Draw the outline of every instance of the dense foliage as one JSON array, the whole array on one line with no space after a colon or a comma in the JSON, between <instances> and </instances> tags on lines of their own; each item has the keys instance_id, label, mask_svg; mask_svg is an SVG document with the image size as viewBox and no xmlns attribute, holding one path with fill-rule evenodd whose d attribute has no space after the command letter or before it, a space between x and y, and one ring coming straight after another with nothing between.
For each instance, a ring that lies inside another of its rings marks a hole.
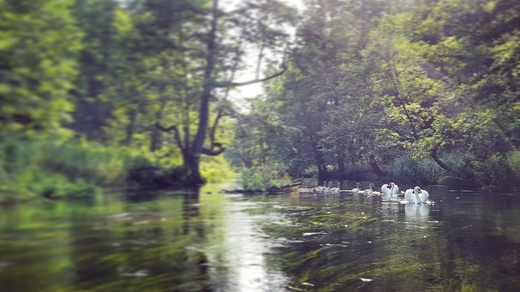
<instances>
[{"instance_id":1,"label":"dense foliage","mask_svg":"<svg viewBox=\"0 0 520 292\"><path fill-rule=\"evenodd\" d=\"M255 161L277 159L286 162L289 175L301 177L315 172L320 181L329 179L358 180L391 179L412 184L445 184L455 187L486 187L506 189L519 178L517 167L519 141L520 111L519 69L520 65L520 3L511 0L405 1L350 1L322 0L309 1L297 31L297 44L290 53L288 72L268 85L266 96L256 101L247 123L241 126L236 138L247 143L241 143L231 156L248 166L252 158L243 154L255 155ZM257 154L249 144L252 138L258 141L266 151ZM263 116L270 116L261 123L254 123ZM248 127L250 135L238 135ZM269 135L256 135L267 130Z\"/></svg>"},{"instance_id":2,"label":"dense foliage","mask_svg":"<svg viewBox=\"0 0 520 292\"><path fill-rule=\"evenodd\" d=\"M292 10L281 4L244 2L235 10L220 6L218 0L130 0L126 1L110 0L18 1L0 0L0 149L0 188L5 197L1 201L37 196L57 197L78 192L63 190L88 183L89 190L101 185L119 184L130 176L132 181L150 185L158 181L165 185L197 184L229 177L230 165L219 156L231 142L233 122L229 117L233 112L229 98L230 90L243 84L235 82L235 74L244 67L246 47L268 52L282 47L287 36L275 26L291 21ZM258 82L277 76L263 77L260 70L264 55L259 54L256 79L246 83Z\"/></svg>"},{"instance_id":3,"label":"dense foliage","mask_svg":"<svg viewBox=\"0 0 520 292\"><path fill-rule=\"evenodd\" d=\"M519 176L520 116L519 70L520 54L520 4L510 0L436 0L368 1L310 0L301 12L279 1L245 1L232 5L213 0L53 0L21 1L0 0L0 189L12 198L18 192L34 195L62 196L79 184L92 193L96 186L119 183L131 174L134 182L166 185L185 184L196 185L230 171L230 167L220 154L226 152L226 159L244 170L244 180L248 188L264 189L279 184L288 177L315 176L321 181L328 179L399 179L422 184L441 183L461 187L476 186L503 187ZM266 94L253 99L246 113L237 111L233 91L241 86L264 81ZM245 68L255 72L252 80L236 82Z\"/></svg>"}]
</instances>

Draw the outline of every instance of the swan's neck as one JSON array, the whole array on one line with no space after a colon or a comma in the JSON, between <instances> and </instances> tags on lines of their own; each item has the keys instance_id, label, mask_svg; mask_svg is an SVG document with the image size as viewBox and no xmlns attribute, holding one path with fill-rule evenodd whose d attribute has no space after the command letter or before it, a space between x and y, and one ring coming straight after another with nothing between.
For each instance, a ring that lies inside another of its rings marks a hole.
<instances>
[{"instance_id":1,"label":"swan's neck","mask_svg":"<svg viewBox=\"0 0 520 292\"><path fill-rule=\"evenodd\" d=\"M420 201L419 192L418 191L414 191L415 199L416 197L416 202L419 203Z\"/></svg>"}]
</instances>

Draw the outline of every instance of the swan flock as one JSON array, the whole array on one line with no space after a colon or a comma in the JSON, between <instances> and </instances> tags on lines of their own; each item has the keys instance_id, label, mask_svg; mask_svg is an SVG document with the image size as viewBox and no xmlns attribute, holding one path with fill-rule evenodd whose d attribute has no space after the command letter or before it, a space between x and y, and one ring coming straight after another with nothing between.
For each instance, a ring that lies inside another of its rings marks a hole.
<instances>
[{"instance_id":1,"label":"swan flock","mask_svg":"<svg viewBox=\"0 0 520 292\"><path fill-rule=\"evenodd\" d=\"M332 181L328 182L325 181L323 185L313 188L305 188L301 188L301 192L310 192L320 194L329 194L350 193L368 196L380 196L383 202L398 202L402 204L407 204L411 203L420 204L433 204L433 201L429 200L429 192L418 186L400 192L398 185L393 182L382 184L380 192L374 190L374 184L369 182L368 188L362 190L361 183L357 182L355 187L351 189L340 189L340 181L334 187Z\"/></svg>"}]
</instances>

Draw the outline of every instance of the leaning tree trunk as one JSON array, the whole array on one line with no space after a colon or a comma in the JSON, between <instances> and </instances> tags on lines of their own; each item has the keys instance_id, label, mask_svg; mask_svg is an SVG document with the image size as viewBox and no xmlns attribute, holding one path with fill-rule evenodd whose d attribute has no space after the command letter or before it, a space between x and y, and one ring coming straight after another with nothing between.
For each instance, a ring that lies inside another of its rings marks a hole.
<instances>
[{"instance_id":1,"label":"leaning tree trunk","mask_svg":"<svg viewBox=\"0 0 520 292\"><path fill-rule=\"evenodd\" d=\"M370 155L369 158L369 163L374 173L380 178L385 176L386 175L384 172L379 166L376 161L374 155Z\"/></svg>"},{"instance_id":2,"label":"leaning tree trunk","mask_svg":"<svg viewBox=\"0 0 520 292\"><path fill-rule=\"evenodd\" d=\"M439 158L437 152L437 148L433 149L430 155L435 162L443 169L449 171L451 171L451 168L446 164Z\"/></svg>"},{"instance_id":3,"label":"leaning tree trunk","mask_svg":"<svg viewBox=\"0 0 520 292\"><path fill-rule=\"evenodd\" d=\"M338 174L340 177L346 173L345 159L345 155L342 153L340 154L339 154L337 158Z\"/></svg>"}]
</instances>

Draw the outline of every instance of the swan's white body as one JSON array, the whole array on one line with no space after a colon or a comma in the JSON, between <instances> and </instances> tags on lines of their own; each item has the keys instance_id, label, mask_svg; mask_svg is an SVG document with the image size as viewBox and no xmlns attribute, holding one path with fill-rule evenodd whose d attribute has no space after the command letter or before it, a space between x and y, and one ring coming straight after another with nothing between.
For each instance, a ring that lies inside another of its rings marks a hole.
<instances>
[{"instance_id":1,"label":"swan's white body","mask_svg":"<svg viewBox=\"0 0 520 292\"><path fill-rule=\"evenodd\" d=\"M331 187L332 183L331 185L332 181L329 185L331 194L339 194L341 190L340 189L340 182L337 183L337 187Z\"/></svg>"},{"instance_id":2,"label":"swan's white body","mask_svg":"<svg viewBox=\"0 0 520 292\"><path fill-rule=\"evenodd\" d=\"M345 190L345 192L353 193L356 194L362 192L361 187L361 185L358 181L356 184L356 187L350 190Z\"/></svg>"},{"instance_id":3,"label":"swan's white body","mask_svg":"<svg viewBox=\"0 0 520 292\"><path fill-rule=\"evenodd\" d=\"M397 194L399 194L399 188L395 183L391 182L390 184L383 184L381 188L382 200L393 200L397 199Z\"/></svg>"},{"instance_id":4,"label":"swan's white body","mask_svg":"<svg viewBox=\"0 0 520 292\"><path fill-rule=\"evenodd\" d=\"M375 184L371 183L369 184L369 188L363 191L363 194L367 196L377 196L381 194L380 192L377 192L373 190L374 185Z\"/></svg>"},{"instance_id":5,"label":"swan's white body","mask_svg":"<svg viewBox=\"0 0 520 292\"><path fill-rule=\"evenodd\" d=\"M325 192L329 191L329 188L327 187L327 183L328 182L324 181L324 185L322 186L317 186L314 190L314 192L321 194L325 193Z\"/></svg>"},{"instance_id":6,"label":"swan's white body","mask_svg":"<svg viewBox=\"0 0 520 292\"><path fill-rule=\"evenodd\" d=\"M429 197L429 193L425 190L421 189L421 188L417 186L413 189L407 189L405 193L405 200L409 201L411 203L415 203L419 204L428 202Z\"/></svg>"}]
</instances>

